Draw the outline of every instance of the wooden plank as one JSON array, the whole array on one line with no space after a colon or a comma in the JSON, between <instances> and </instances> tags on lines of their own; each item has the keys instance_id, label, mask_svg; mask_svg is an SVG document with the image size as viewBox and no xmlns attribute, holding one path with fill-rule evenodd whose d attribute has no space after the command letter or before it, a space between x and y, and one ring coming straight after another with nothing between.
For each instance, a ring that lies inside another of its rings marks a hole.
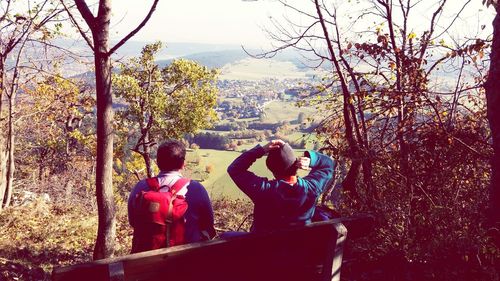
<instances>
[{"instance_id":1,"label":"wooden plank","mask_svg":"<svg viewBox=\"0 0 500 281\"><path fill-rule=\"evenodd\" d=\"M317 280L323 281L339 280L342 254L342 244L346 236L345 227L337 220L315 223L302 227L296 227L268 233L251 234L224 240L220 239L145 252L71 266L54 269L52 279L56 281L63 280L110 280L110 276L115 276L116 280L165 280L174 278L197 281L202 280L219 280L223 281L236 280L244 281L249 280Z\"/></svg>"},{"instance_id":2,"label":"wooden plank","mask_svg":"<svg viewBox=\"0 0 500 281\"><path fill-rule=\"evenodd\" d=\"M340 281L340 274L342 262L343 254L343 250L346 238L347 238L347 228L342 224L339 223L334 225L337 231L337 235L336 244L334 250L333 249L334 256L332 260L328 260L332 262L332 269L330 274L331 278L331 281Z\"/></svg>"},{"instance_id":3,"label":"wooden plank","mask_svg":"<svg viewBox=\"0 0 500 281\"><path fill-rule=\"evenodd\" d=\"M108 265L109 279L111 281L124 281L125 279L125 275L124 271L123 262L120 261L120 262L109 263Z\"/></svg>"}]
</instances>

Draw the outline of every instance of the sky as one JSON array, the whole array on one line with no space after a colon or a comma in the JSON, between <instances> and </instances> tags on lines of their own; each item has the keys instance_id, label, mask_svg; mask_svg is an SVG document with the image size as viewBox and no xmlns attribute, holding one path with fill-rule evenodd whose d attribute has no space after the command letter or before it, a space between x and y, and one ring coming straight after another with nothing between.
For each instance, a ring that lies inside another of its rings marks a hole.
<instances>
[{"instance_id":1,"label":"sky","mask_svg":"<svg viewBox=\"0 0 500 281\"><path fill-rule=\"evenodd\" d=\"M242 45L246 47L256 48L269 46L270 42L262 28L271 26L269 16L275 19L293 15L275 0L160 0L156 10L147 24L132 40L150 42L158 40L165 42L184 42L222 44ZM113 0L113 13L111 35L112 39L118 39L124 36L142 20L149 10L152 0ZM482 0L471 0L465 12L464 17L457 21L455 33L468 33L476 31L471 29L484 24L488 30L491 26L491 21L493 17L493 8L487 9L481 5ZM423 0L422 11L415 13L412 18L417 29L422 18L430 18L429 12L436 1L430 0ZM445 10L450 14L445 16L451 17L461 6L456 4L466 2L470 0L449 0ZM294 5L304 10L312 8L310 0L288 0ZM346 0L340 1L342 10L347 12L347 17L353 3L361 0ZM303 20L296 17L296 23Z\"/></svg>"},{"instance_id":2,"label":"sky","mask_svg":"<svg viewBox=\"0 0 500 281\"><path fill-rule=\"evenodd\" d=\"M134 40L147 41L161 40L169 42L186 42L209 43L242 45L256 47L266 43L266 38L260 27L268 22L268 17L272 8L277 6L274 1L210 0L160 0L156 10L149 22L134 38ZM145 16L151 5L152 0L114 0L113 5L113 16L118 22L113 28L113 36L118 38L123 36Z\"/></svg>"}]
</instances>

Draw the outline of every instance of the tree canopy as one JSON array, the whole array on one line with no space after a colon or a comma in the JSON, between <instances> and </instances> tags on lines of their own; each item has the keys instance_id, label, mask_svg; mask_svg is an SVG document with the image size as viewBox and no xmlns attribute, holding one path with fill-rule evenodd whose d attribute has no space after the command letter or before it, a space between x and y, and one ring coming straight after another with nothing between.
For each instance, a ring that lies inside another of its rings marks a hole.
<instances>
[{"instance_id":1,"label":"tree canopy","mask_svg":"<svg viewBox=\"0 0 500 281\"><path fill-rule=\"evenodd\" d=\"M152 168L150 158L150 148L162 140L170 138L180 138L187 133L193 133L200 129L210 127L217 117L214 109L218 90L216 86L217 72L195 62L181 59L175 61L161 69L155 62L155 56L162 46L161 42L144 46L141 57L131 59L128 63L121 64L120 74L114 76L113 81L115 85L114 91L116 96L125 105L117 112L118 130L134 134L129 136L132 140L132 150L142 155L148 172L148 176L152 176Z\"/></svg>"}]
</instances>

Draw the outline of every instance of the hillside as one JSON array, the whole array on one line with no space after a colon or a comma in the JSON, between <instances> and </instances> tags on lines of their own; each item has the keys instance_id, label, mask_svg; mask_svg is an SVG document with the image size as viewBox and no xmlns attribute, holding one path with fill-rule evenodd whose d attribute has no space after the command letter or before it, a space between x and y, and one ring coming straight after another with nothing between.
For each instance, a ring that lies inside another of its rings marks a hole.
<instances>
[{"instance_id":1,"label":"hillside","mask_svg":"<svg viewBox=\"0 0 500 281\"><path fill-rule=\"evenodd\" d=\"M170 53L168 47L162 51L159 56L160 60L157 62L161 66L168 65L173 59L178 58L192 60L211 68L222 68L228 65L241 63L242 59L245 62L250 59L266 62L282 62L291 64L295 66L296 71L303 72L308 70L306 56L297 52L288 50L278 53L270 59L258 59L251 57L264 52L260 50L250 49L245 51L242 47L238 46L223 45L193 46L191 48L187 48L187 54L183 55L177 55L180 53ZM171 54L167 59L161 59L164 53ZM185 44L177 44L182 46Z\"/></svg>"},{"instance_id":2,"label":"hillside","mask_svg":"<svg viewBox=\"0 0 500 281\"><path fill-rule=\"evenodd\" d=\"M210 68L216 68L221 69L221 74L220 79L240 80L287 79L309 79L319 72L315 71L305 66L306 61L303 56L298 53L290 51L280 52L271 59L259 59L253 58L243 50L241 46L208 44L182 43L167 43L165 48L160 51L157 56L157 63L161 68L171 63L173 59L183 59L192 60ZM140 55L141 49L148 43L132 41L127 43L112 57L120 62L124 62L129 58ZM65 73L70 73L72 78L81 79L92 85L94 84L94 72L86 70L91 66L79 65L72 64L64 66L71 70ZM70 43L61 39L58 43L65 47L71 48L77 52L88 53L86 46L75 42ZM251 54L258 54L259 50L247 50ZM113 69L116 74L118 70L117 64Z\"/></svg>"},{"instance_id":3,"label":"hillside","mask_svg":"<svg viewBox=\"0 0 500 281\"><path fill-rule=\"evenodd\" d=\"M230 64L248 57L247 54L240 50L224 50L222 51L204 52L196 53L179 57L178 58L186 59L195 61L201 64L211 68L220 68L228 64ZM156 62L162 67L163 67L171 63L172 59L168 59L166 60L160 60Z\"/></svg>"},{"instance_id":4,"label":"hillside","mask_svg":"<svg viewBox=\"0 0 500 281\"><path fill-rule=\"evenodd\" d=\"M266 79L308 79L308 73L299 69L290 61L281 61L274 59L264 59L246 58L238 61L234 61L229 64L226 64L222 67L220 79L235 80L252 80L254 81Z\"/></svg>"}]
</instances>

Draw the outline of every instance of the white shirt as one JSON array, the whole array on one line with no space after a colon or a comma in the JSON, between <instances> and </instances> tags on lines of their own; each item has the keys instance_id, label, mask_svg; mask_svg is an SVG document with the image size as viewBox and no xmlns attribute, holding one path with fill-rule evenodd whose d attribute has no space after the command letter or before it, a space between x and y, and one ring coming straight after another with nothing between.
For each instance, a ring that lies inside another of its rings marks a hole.
<instances>
[{"instance_id":1,"label":"white shirt","mask_svg":"<svg viewBox=\"0 0 500 281\"><path fill-rule=\"evenodd\" d=\"M173 185L181 178L182 178L182 174L178 171L171 171L167 172L160 172L157 177L158 177L159 184L161 188L160 188L159 192L168 192ZM185 196L187 192L187 185L189 185L188 181L177 193L178 195Z\"/></svg>"}]
</instances>

